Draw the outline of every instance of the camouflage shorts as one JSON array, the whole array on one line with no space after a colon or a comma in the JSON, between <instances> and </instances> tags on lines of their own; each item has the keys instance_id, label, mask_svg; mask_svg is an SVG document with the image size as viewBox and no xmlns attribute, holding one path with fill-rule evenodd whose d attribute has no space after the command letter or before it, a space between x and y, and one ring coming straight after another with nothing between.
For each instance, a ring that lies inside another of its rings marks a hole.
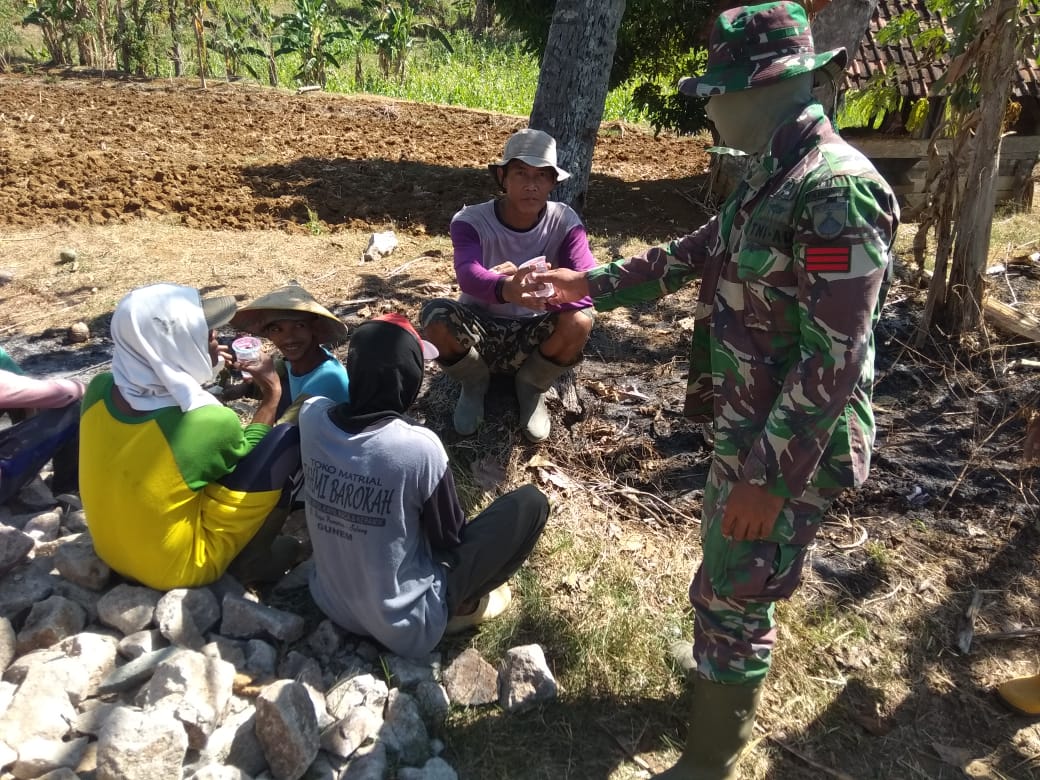
<instances>
[{"instance_id":1,"label":"camouflage shorts","mask_svg":"<svg viewBox=\"0 0 1040 780\"><path fill-rule=\"evenodd\" d=\"M492 373L513 374L524 362L530 354L554 332L559 314L555 312L540 314L521 319L492 316L479 307L463 304L453 299L434 299L424 304L420 314L420 325L424 329L432 322L443 322L464 349L476 348ZM592 309L583 310L590 318L594 316Z\"/></svg>"},{"instance_id":2,"label":"camouflage shorts","mask_svg":"<svg viewBox=\"0 0 1040 780\"><path fill-rule=\"evenodd\" d=\"M701 531L704 557L690 585L690 599L695 611L695 623L693 653L700 674L721 683L753 684L764 679L770 666L772 650L776 642L775 601L791 597L799 584L808 546L815 536L827 510L841 490L808 490L799 498L786 500L770 538L746 542L736 541L722 536L722 524L726 500L733 486L717 463L713 463L705 490Z\"/></svg>"}]
</instances>

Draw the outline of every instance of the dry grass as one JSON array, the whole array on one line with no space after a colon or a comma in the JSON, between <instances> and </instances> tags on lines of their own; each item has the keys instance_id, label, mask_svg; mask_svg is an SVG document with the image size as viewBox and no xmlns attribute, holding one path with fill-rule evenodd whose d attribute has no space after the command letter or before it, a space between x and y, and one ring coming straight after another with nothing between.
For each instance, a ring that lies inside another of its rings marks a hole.
<instances>
[{"instance_id":1,"label":"dry grass","mask_svg":"<svg viewBox=\"0 0 1040 780\"><path fill-rule=\"evenodd\" d=\"M372 264L360 262L370 234L348 230L331 236L290 235L274 231L202 231L155 222L142 222L124 225L55 227L27 233L7 233L0 237L3 254L2 268L15 278L0 290L3 308L0 318L0 337L64 326L77 319L89 322L106 318L122 295L140 285L162 281L194 285L208 294L233 294L246 301L296 279L330 306L357 298L371 277L389 279L404 262L451 248L444 237L398 235L400 246L396 253ZM75 262L61 262L60 251L69 248L78 253ZM404 271L416 270L414 264Z\"/></svg>"}]
</instances>

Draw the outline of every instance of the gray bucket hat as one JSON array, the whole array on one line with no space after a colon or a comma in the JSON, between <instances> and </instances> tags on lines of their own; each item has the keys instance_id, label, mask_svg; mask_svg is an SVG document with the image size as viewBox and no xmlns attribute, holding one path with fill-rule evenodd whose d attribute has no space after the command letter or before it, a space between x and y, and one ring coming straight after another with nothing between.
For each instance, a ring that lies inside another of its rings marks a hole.
<instances>
[{"instance_id":1,"label":"gray bucket hat","mask_svg":"<svg viewBox=\"0 0 1040 780\"><path fill-rule=\"evenodd\" d=\"M529 128L525 128L514 133L506 142L501 160L487 165L493 175L496 169L504 167L512 160L518 160L537 168L554 168L557 182L562 182L572 175L558 166L556 143L555 139L545 132Z\"/></svg>"},{"instance_id":2,"label":"gray bucket hat","mask_svg":"<svg viewBox=\"0 0 1040 780\"><path fill-rule=\"evenodd\" d=\"M768 85L822 68L835 75L844 71L848 57L844 47L817 54L805 10L795 2L772 2L758 5L738 7L722 12L716 20L710 35L707 68L703 75L681 79L677 87L682 94L695 97L706 97Z\"/></svg>"}]
</instances>

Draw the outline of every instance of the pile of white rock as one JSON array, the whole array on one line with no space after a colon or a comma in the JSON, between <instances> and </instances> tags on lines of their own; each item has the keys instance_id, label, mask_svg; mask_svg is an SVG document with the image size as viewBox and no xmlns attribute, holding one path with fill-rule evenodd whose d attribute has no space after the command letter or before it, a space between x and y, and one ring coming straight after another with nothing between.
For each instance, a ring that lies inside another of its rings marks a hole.
<instances>
[{"instance_id":1,"label":"pile of white rock","mask_svg":"<svg viewBox=\"0 0 1040 780\"><path fill-rule=\"evenodd\" d=\"M495 705L511 713L555 697L558 688L539 645L512 648L495 668L472 647L443 662L438 653L418 662L395 656L324 621L318 622L264 603L228 576L205 588L157 591L119 579L95 554L77 496L52 497L39 480L19 497L39 509L17 513L0 508L0 778L131 780L240 780L247 778L358 780L447 780L458 775L443 757L442 726L452 706ZM277 585L285 594L306 585L306 563Z\"/></svg>"}]
</instances>

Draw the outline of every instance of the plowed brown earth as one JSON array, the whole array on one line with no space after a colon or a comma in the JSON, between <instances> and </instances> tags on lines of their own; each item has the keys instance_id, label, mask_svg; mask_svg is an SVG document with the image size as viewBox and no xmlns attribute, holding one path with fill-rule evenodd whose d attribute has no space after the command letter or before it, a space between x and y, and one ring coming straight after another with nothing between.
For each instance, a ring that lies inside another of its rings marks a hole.
<instances>
[{"instance_id":1,"label":"plowed brown earth","mask_svg":"<svg viewBox=\"0 0 1040 780\"><path fill-rule=\"evenodd\" d=\"M485 167L524 119L476 111L313 93L298 95L245 85L132 82L60 73L47 76L0 76L0 268L14 280L0 288L0 338L31 372L97 371L108 359L107 316L123 291L148 281L171 280L251 298L295 277L351 325L375 310L398 309L414 317L422 301L453 289L447 223L460 205L485 200L494 191ZM878 332L878 450L868 484L843 496L822 530L799 595L782 607L780 643L745 776L757 778L1040 778L1040 726L998 708L989 689L1007 676L1035 673L1035 639L994 639L992 634L1040 625L1037 471L1021 466L1022 407L1037 396L1036 372L1014 359L1036 359L1036 346L993 334L972 353L937 341L916 352L908 346L920 315L922 291L904 264ZM580 368L577 406L552 398L553 437L536 449L516 437L515 402L507 388L488 400L489 426L461 443L450 429L455 387L434 369L416 412L446 441L457 468L508 467L534 477L533 455L550 459L584 486L594 501L573 529L577 537L619 533L617 554L631 560L641 599L657 605L683 599L682 587L657 587L667 566L680 571L700 554L688 518L697 516L709 452L700 429L679 416L692 287L659 303L601 315ZM481 711L447 735L447 757L463 778L646 778L640 766L662 767L676 755L663 746L685 734L684 700L648 696L635 685L625 700L573 691L536 712L498 718ZM627 128L602 128L597 143L585 214L599 259L686 232L704 219L697 202L707 160L700 139L650 136ZM581 573L561 571L547 555L532 564L558 610L577 620L587 608ZM363 235L393 227L403 248L389 258L360 265ZM977 590L982 599L971 654L956 649L965 610ZM74 319L86 319L95 335L85 346L65 343L65 327ZM556 663L576 651L562 630L545 652ZM79 249L78 261L58 261L63 246ZM653 494L667 503L633 503L632 496ZM553 641L527 627L525 641ZM568 509L558 504L553 523L562 523Z\"/></svg>"},{"instance_id":2,"label":"plowed brown earth","mask_svg":"<svg viewBox=\"0 0 1040 780\"><path fill-rule=\"evenodd\" d=\"M97 224L174 214L187 227L306 230L318 220L331 231L391 222L405 229L445 233L452 214L463 204L487 197L493 190L485 165L498 158L507 135L526 124L523 118L446 107L314 93L299 95L244 85L216 83L205 91L188 85L74 78L41 79L5 76L0 85L0 223L30 227L67 220ZM667 235L677 219L686 222L691 205L673 194L684 178L702 173L707 163L702 144L690 139L619 130L600 133L590 187L591 229L608 233L625 232L639 219L641 232Z\"/></svg>"}]
</instances>

